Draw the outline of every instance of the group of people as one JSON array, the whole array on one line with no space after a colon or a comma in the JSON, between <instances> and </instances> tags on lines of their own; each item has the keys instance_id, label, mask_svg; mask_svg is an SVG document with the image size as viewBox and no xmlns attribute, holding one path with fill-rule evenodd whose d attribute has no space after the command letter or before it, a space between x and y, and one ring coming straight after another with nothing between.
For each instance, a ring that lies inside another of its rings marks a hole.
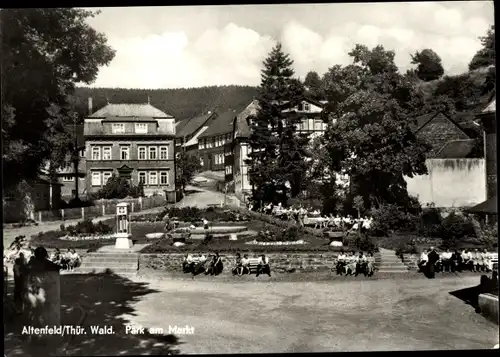
<instances>
[{"instance_id":1,"label":"group of people","mask_svg":"<svg viewBox=\"0 0 500 357\"><path fill-rule=\"evenodd\" d=\"M431 246L429 250L425 249L421 255L418 264L419 269L430 278L435 278L435 272L460 272L464 271L479 272L490 272L493 270L492 257L490 253L485 249L481 252L477 249L471 250L465 249L460 252L456 250L452 252L449 248L439 253Z\"/></svg>"},{"instance_id":2,"label":"group of people","mask_svg":"<svg viewBox=\"0 0 500 357\"><path fill-rule=\"evenodd\" d=\"M220 274L223 270L223 263L218 251L211 256L208 257L200 253L200 254L194 256L191 254L187 254L185 255L182 267L184 273L191 273L193 277L197 275L202 274L216 276Z\"/></svg>"},{"instance_id":3,"label":"group of people","mask_svg":"<svg viewBox=\"0 0 500 357\"><path fill-rule=\"evenodd\" d=\"M320 210L316 209L303 207L302 205L292 206L288 208L283 207L281 203L274 205L270 203L265 206L257 210L255 205L250 208L266 214L272 215L284 220L294 220L301 226L313 226L318 229L324 229L329 227L347 231L360 229L363 230L369 230L373 224L373 217L354 218L350 215L342 217L339 215L334 216L333 214L327 215L322 215Z\"/></svg>"},{"instance_id":4,"label":"group of people","mask_svg":"<svg viewBox=\"0 0 500 357\"><path fill-rule=\"evenodd\" d=\"M60 265L64 269L72 271L76 268L81 265L81 259L79 255L75 249L68 248L68 250L63 254L57 247L49 259L56 264Z\"/></svg>"},{"instance_id":5,"label":"group of people","mask_svg":"<svg viewBox=\"0 0 500 357\"><path fill-rule=\"evenodd\" d=\"M200 274L218 276L223 270L223 265L222 258L217 252L208 257L201 253L196 255L186 254L182 266L184 273L191 273L193 277ZM235 266L232 269L232 274L237 276L247 275L251 273L250 268L250 259L247 254L244 254L242 258L240 253L236 253ZM261 255L258 260L256 276L263 274L271 275L271 271L268 257Z\"/></svg>"},{"instance_id":6,"label":"group of people","mask_svg":"<svg viewBox=\"0 0 500 357\"><path fill-rule=\"evenodd\" d=\"M366 254L364 252L360 252L357 254L353 251L345 253L342 249L337 258L336 265L334 269L338 275L352 275L357 276L360 274L370 277L374 275L375 271L375 259L374 254L370 252Z\"/></svg>"},{"instance_id":7,"label":"group of people","mask_svg":"<svg viewBox=\"0 0 500 357\"><path fill-rule=\"evenodd\" d=\"M240 276L244 275L248 275L251 273L250 266L250 259L247 254L244 254L242 258L240 253L236 253L235 265L232 270L232 274ZM262 254L258 259L256 275L257 278L261 274L267 274L270 278L271 274L271 271L269 262L269 258Z\"/></svg>"}]
</instances>

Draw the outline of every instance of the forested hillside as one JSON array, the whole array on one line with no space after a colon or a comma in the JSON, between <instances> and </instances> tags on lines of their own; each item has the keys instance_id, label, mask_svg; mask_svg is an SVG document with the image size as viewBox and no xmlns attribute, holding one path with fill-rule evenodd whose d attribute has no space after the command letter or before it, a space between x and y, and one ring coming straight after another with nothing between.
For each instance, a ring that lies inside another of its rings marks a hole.
<instances>
[{"instance_id":1,"label":"forested hillside","mask_svg":"<svg viewBox=\"0 0 500 357\"><path fill-rule=\"evenodd\" d=\"M76 88L76 99L78 111L83 115L87 115L88 107L88 97L93 97L93 110L95 111L106 105L108 99L110 103L146 103L149 95L151 104L164 112L173 116L178 120L184 120L208 111L217 109L221 111L232 109L241 110L252 101L253 97L257 95L257 88L248 86L215 86L195 88L177 89L158 89L154 90L144 89L100 88L94 88L82 87Z\"/></svg>"}]
</instances>

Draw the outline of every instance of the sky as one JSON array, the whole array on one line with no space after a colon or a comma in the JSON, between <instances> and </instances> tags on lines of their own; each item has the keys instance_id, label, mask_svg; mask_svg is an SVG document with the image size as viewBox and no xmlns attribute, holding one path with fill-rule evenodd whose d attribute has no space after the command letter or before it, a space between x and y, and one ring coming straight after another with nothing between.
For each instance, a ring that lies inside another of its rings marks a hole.
<instances>
[{"instance_id":1,"label":"sky","mask_svg":"<svg viewBox=\"0 0 500 357\"><path fill-rule=\"evenodd\" d=\"M493 1L454 1L450 2L293 4L249 5L100 8L101 13L88 21L96 30L105 34L111 47L116 50L116 56L108 66L102 67L92 87L111 87L152 89L165 88L184 88L214 85L259 85L262 62L278 40L294 61L293 67L297 77L304 79L307 72L313 70L321 75L335 64L345 65L352 62L347 53L357 44L363 44L371 48L380 44L396 53L395 62L402 71L412 67L410 53L430 47L441 57L446 74L464 73L472 57L481 46L478 36L483 36L494 21Z\"/></svg>"}]
</instances>

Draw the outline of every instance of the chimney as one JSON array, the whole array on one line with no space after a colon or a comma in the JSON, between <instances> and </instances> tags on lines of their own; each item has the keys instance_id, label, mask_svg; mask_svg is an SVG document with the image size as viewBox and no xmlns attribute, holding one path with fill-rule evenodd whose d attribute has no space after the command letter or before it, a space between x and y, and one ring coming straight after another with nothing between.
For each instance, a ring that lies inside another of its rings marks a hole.
<instances>
[{"instance_id":1,"label":"chimney","mask_svg":"<svg viewBox=\"0 0 500 357\"><path fill-rule=\"evenodd\" d=\"M93 112L93 106L92 97L89 97L88 100L88 115L91 115Z\"/></svg>"}]
</instances>

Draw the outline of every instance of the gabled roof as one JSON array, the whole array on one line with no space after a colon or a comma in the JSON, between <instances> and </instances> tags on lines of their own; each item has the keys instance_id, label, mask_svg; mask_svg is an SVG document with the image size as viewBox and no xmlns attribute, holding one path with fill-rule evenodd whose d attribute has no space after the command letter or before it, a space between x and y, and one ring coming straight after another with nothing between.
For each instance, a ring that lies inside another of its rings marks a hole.
<instances>
[{"instance_id":1,"label":"gabled roof","mask_svg":"<svg viewBox=\"0 0 500 357\"><path fill-rule=\"evenodd\" d=\"M217 114L215 113L210 113L202 115L196 117L185 120L186 123L180 127L176 127L177 131L176 136L178 137L182 137L192 135L201 128L202 128L205 123L212 117Z\"/></svg>"},{"instance_id":2,"label":"gabled roof","mask_svg":"<svg viewBox=\"0 0 500 357\"><path fill-rule=\"evenodd\" d=\"M233 121L237 114L237 111L228 111L223 113L217 114L217 118L211 123L209 127L204 133L199 136L199 138L212 136L224 134L229 133L233 131Z\"/></svg>"},{"instance_id":3,"label":"gabled roof","mask_svg":"<svg viewBox=\"0 0 500 357\"><path fill-rule=\"evenodd\" d=\"M142 104L128 104L124 103L122 104L108 104L104 107L89 116L89 118L95 118L118 117L138 117L161 118L174 118L170 115L165 113L148 103Z\"/></svg>"},{"instance_id":4,"label":"gabled roof","mask_svg":"<svg viewBox=\"0 0 500 357\"><path fill-rule=\"evenodd\" d=\"M483 114L490 113L496 113L496 98L489 103L485 109L483 109L481 113L485 113Z\"/></svg>"},{"instance_id":5,"label":"gabled roof","mask_svg":"<svg viewBox=\"0 0 500 357\"><path fill-rule=\"evenodd\" d=\"M256 114L260 106L258 100L253 100L242 112L237 115L234 124L234 138L248 138L250 135L250 129L248 121L248 117Z\"/></svg>"},{"instance_id":6,"label":"gabled roof","mask_svg":"<svg viewBox=\"0 0 500 357\"><path fill-rule=\"evenodd\" d=\"M467 158L468 156L473 150L476 144L476 139L467 139L465 140L456 140L450 141L443 145L443 146L436 154L433 158L440 159L450 159Z\"/></svg>"},{"instance_id":7,"label":"gabled roof","mask_svg":"<svg viewBox=\"0 0 500 357\"><path fill-rule=\"evenodd\" d=\"M209 127L207 126L205 126L201 128L189 141L182 145L182 147L187 147L191 146L196 145L198 144L198 140L199 136L205 132Z\"/></svg>"},{"instance_id":8,"label":"gabled roof","mask_svg":"<svg viewBox=\"0 0 500 357\"><path fill-rule=\"evenodd\" d=\"M422 129L430 122L435 118L440 115L441 115L463 132L463 130L461 126L454 120L448 116L441 112L436 112L434 113L426 114L415 118L415 123L411 123L410 126L414 132L415 134Z\"/></svg>"}]
</instances>

